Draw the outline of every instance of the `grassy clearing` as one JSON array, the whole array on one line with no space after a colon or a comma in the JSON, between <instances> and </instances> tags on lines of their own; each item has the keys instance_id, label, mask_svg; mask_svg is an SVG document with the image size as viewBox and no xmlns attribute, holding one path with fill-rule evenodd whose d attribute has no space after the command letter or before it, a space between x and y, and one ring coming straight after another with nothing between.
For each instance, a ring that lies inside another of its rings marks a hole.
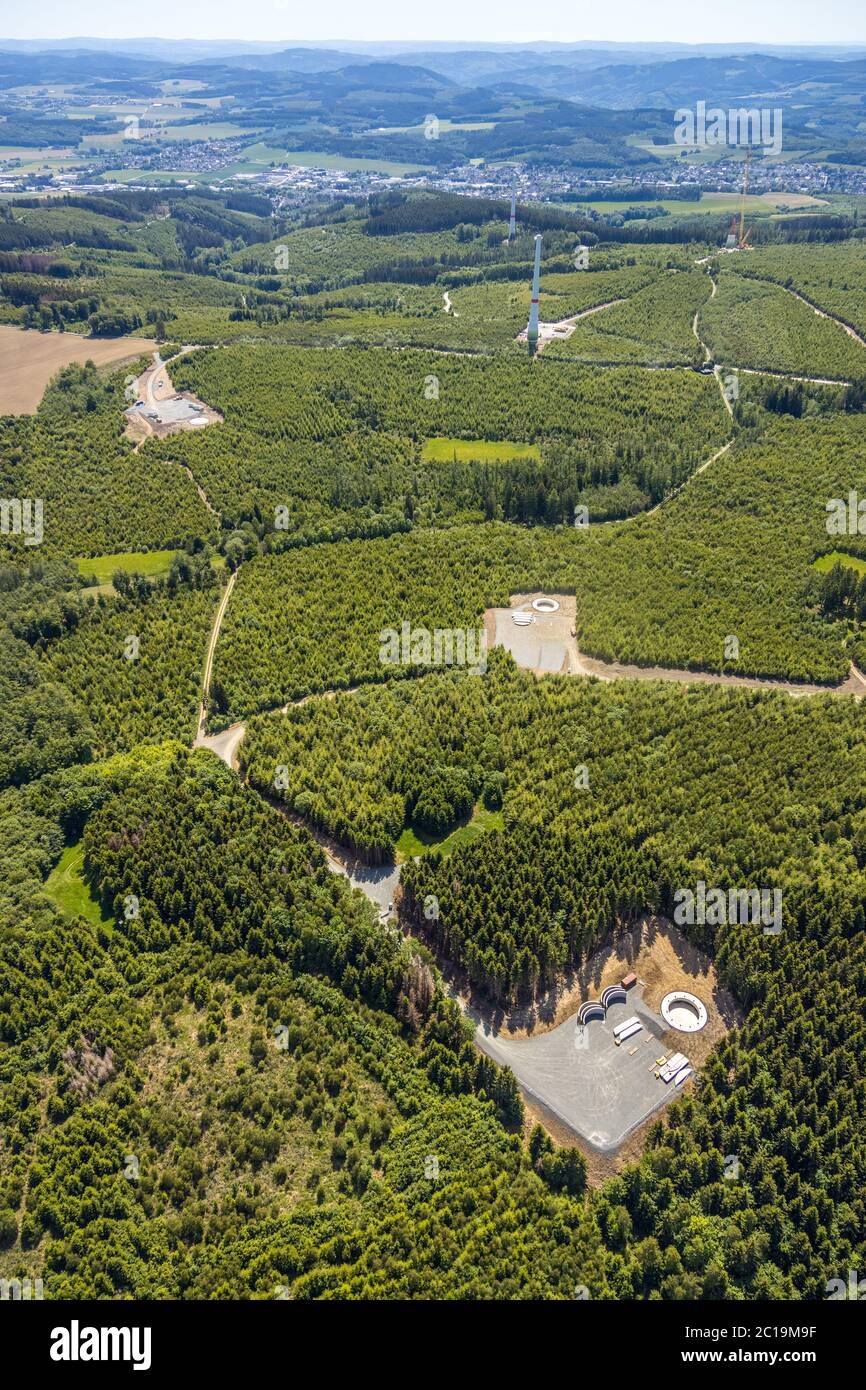
<instances>
[{"instance_id":1,"label":"grassy clearing","mask_svg":"<svg viewBox=\"0 0 866 1390\"><path fill-rule=\"evenodd\" d=\"M168 576L173 556L178 552L172 550L156 550L145 552L131 552L90 557L76 557L73 562L84 577L92 581L82 592L93 597L98 594L112 595L116 592L112 583L112 575L118 570L143 574L154 580ZM216 554L211 556L210 562L213 569L219 572L225 568L225 556Z\"/></svg>"},{"instance_id":2,"label":"grassy clearing","mask_svg":"<svg viewBox=\"0 0 866 1390\"><path fill-rule=\"evenodd\" d=\"M158 84L161 90L165 94L169 94L181 92L188 92L201 90L205 88L206 83L200 80L173 78L164 80Z\"/></svg>"},{"instance_id":3,"label":"grassy clearing","mask_svg":"<svg viewBox=\"0 0 866 1390\"><path fill-rule=\"evenodd\" d=\"M490 811L479 802L473 810L472 816L442 839L436 839L410 827L405 828L395 845L397 862L426 853L433 849L445 854L450 854L456 849L472 842L488 831L504 829L503 811Z\"/></svg>"},{"instance_id":4,"label":"grassy clearing","mask_svg":"<svg viewBox=\"0 0 866 1390\"><path fill-rule=\"evenodd\" d=\"M45 882L44 891L59 910L68 918L83 917L95 925L99 925L111 919L93 895L83 875L83 845L79 842L65 848L59 860Z\"/></svg>"},{"instance_id":5,"label":"grassy clearing","mask_svg":"<svg viewBox=\"0 0 866 1390\"><path fill-rule=\"evenodd\" d=\"M828 573L837 563L845 568L855 569L859 575L866 573L866 559L837 550L821 556L814 561L813 568L822 573Z\"/></svg>"},{"instance_id":6,"label":"grassy clearing","mask_svg":"<svg viewBox=\"0 0 866 1390\"><path fill-rule=\"evenodd\" d=\"M504 440L496 441L474 440L446 437L435 437L427 440L423 446L421 456L423 462L450 462L454 461L501 462L517 457L542 458L538 445Z\"/></svg>"},{"instance_id":7,"label":"grassy clearing","mask_svg":"<svg viewBox=\"0 0 866 1390\"><path fill-rule=\"evenodd\" d=\"M66 155L72 155L71 147L64 149L56 147L40 147L0 144L0 160L21 159L30 162L56 160Z\"/></svg>"},{"instance_id":8,"label":"grassy clearing","mask_svg":"<svg viewBox=\"0 0 866 1390\"><path fill-rule=\"evenodd\" d=\"M110 585L113 573L119 570L134 572L156 578L168 574L173 556L176 552L172 550L154 550L146 552L131 552L90 557L76 557L73 562L83 576L92 579L96 585Z\"/></svg>"},{"instance_id":9,"label":"grassy clearing","mask_svg":"<svg viewBox=\"0 0 866 1390\"><path fill-rule=\"evenodd\" d=\"M241 138L256 133L255 129L231 121L199 122L187 125L171 120L157 134L155 138L162 142L195 141L205 141L234 138Z\"/></svg>"}]
</instances>

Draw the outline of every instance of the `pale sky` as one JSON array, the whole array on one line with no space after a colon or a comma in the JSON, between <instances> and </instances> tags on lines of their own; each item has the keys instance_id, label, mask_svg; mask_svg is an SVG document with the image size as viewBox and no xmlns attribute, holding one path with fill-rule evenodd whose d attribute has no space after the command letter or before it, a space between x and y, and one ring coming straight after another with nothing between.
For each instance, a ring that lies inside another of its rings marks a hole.
<instances>
[{"instance_id":1,"label":"pale sky","mask_svg":"<svg viewBox=\"0 0 866 1390\"><path fill-rule=\"evenodd\" d=\"M37 6L4 4L0 19L0 39L62 38L71 36L197 38L281 41L308 40L448 40L487 42L574 41L790 44L801 43L866 43L866 6L862 0L722 0L712 3L651 4L644 0L618 0L615 5L598 4L598 0L547 0L543 6L520 0L422 0L409 5L403 0L328 0L312 5L292 0L171 0L171 5L152 8L117 0L41 0Z\"/></svg>"}]
</instances>

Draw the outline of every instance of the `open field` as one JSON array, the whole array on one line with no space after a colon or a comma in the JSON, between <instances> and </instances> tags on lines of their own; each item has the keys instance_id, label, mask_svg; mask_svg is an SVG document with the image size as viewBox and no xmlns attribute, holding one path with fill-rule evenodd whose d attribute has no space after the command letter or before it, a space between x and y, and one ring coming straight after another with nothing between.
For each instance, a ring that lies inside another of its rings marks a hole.
<instances>
[{"instance_id":1,"label":"open field","mask_svg":"<svg viewBox=\"0 0 866 1390\"><path fill-rule=\"evenodd\" d=\"M468 440L446 437L435 437L427 440L422 447L421 457L423 462L448 462L452 461L498 462L520 457L540 459L540 448L536 444L507 441Z\"/></svg>"},{"instance_id":2,"label":"open field","mask_svg":"<svg viewBox=\"0 0 866 1390\"><path fill-rule=\"evenodd\" d=\"M147 552L130 552L90 557L76 557L73 562L82 574L99 585L109 584L113 573L119 569L146 575L150 577L161 577L169 572L172 557L175 552L171 550L154 550Z\"/></svg>"},{"instance_id":3,"label":"open field","mask_svg":"<svg viewBox=\"0 0 866 1390\"><path fill-rule=\"evenodd\" d=\"M365 158L325 153L320 151L300 150L269 146L263 143L255 143L245 149L240 159L226 169L219 171L224 178L229 172L253 172L271 164L305 167L352 172L379 172L398 176L408 173L421 166L375 157Z\"/></svg>"},{"instance_id":4,"label":"open field","mask_svg":"<svg viewBox=\"0 0 866 1390\"><path fill-rule=\"evenodd\" d=\"M80 841L65 848L60 859L45 881L44 891L61 912L70 919L80 916L97 926L109 919L83 877L84 844Z\"/></svg>"},{"instance_id":5,"label":"open field","mask_svg":"<svg viewBox=\"0 0 866 1390\"><path fill-rule=\"evenodd\" d=\"M866 574L866 559L837 550L821 556L814 561L813 568L820 573L829 573L837 564L845 568L854 569L860 575Z\"/></svg>"},{"instance_id":6,"label":"open field","mask_svg":"<svg viewBox=\"0 0 866 1390\"><path fill-rule=\"evenodd\" d=\"M236 139L255 134L249 127L228 121L205 123L198 121L188 124L182 123L184 113L172 113L171 117L164 113L156 112L148 108L142 112L141 138L163 143L193 142ZM112 134L89 137L85 133L82 137L82 147L102 149L120 146L129 138L123 130ZM157 128L151 128L152 122Z\"/></svg>"},{"instance_id":7,"label":"open field","mask_svg":"<svg viewBox=\"0 0 866 1390\"><path fill-rule=\"evenodd\" d=\"M99 366L135 359L157 346L152 340L125 337L105 339L84 338L76 334L42 333L36 330L23 330L11 325L0 325L0 414L31 414L36 411L48 382L64 366L73 362L83 363L90 360Z\"/></svg>"},{"instance_id":8,"label":"open field","mask_svg":"<svg viewBox=\"0 0 866 1390\"><path fill-rule=\"evenodd\" d=\"M662 196L646 206L660 206L673 215L717 214L726 212L739 213L742 205L742 195L732 192L709 192L703 194L700 199L667 199ZM815 211L827 205L824 200L804 194L774 192L756 195L748 194L746 198L746 212L750 215L768 215L783 209ZM623 194L623 198L594 200L586 205L601 213L620 212L627 206L642 206L637 202Z\"/></svg>"},{"instance_id":9,"label":"open field","mask_svg":"<svg viewBox=\"0 0 866 1390\"><path fill-rule=\"evenodd\" d=\"M490 811L479 802L473 809L471 816L444 838L436 839L419 833L410 826L406 827L396 843L396 857L399 862L407 858L428 852L433 849L442 854L448 854L460 847L469 844L487 831L504 829L502 811Z\"/></svg>"},{"instance_id":10,"label":"open field","mask_svg":"<svg viewBox=\"0 0 866 1390\"><path fill-rule=\"evenodd\" d=\"M19 159L27 163L56 161L73 154L72 146L63 148L52 147L14 146L0 144L0 163L13 159Z\"/></svg>"}]
</instances>

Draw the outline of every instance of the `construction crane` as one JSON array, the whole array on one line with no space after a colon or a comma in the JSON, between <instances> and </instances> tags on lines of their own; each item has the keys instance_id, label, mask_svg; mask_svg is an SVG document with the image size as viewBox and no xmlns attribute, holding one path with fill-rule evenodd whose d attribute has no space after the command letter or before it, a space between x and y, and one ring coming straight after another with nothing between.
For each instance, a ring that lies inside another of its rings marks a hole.
<instances>
[{"instance_id":1,"label":"construction crane","mask_svg":"<svg viewBox=\"0 0 866 1390\"><path fill-rule=\"evenodd\" d=\"M725 241L724 249L730 251L750 249L751 243L752 227L745 227L746 203L748 194L751 154L751 147L747 145L744 166L744 172L739 215L739 221L735 213L731 220Z\"/></svg>"}]
</instances>

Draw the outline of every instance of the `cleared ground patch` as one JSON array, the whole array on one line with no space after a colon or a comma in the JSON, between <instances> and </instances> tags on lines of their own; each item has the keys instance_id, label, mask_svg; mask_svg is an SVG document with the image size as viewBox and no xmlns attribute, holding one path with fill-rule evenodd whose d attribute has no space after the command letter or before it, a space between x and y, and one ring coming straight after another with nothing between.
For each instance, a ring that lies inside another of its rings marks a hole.
<instances>
[{"instance_id":1,"label":"cleared ground patch","mask_svg":"<svg viewBox=\"0 0 866 1390\"><path fill-rule=\"evenodd\" d=\"M152 435L163 437L181 430L194 430L222 420L222 415L189 392L176 392L169 375L168 364L157 353L154 363L139 376L135 383L136 401L125 411L128 436L141 440Z\"/></svg>"},{"instance_id":2,"label":"cleared ground patch","mask_svg":"<svg viewBox=\"0 0 866 1390\"><path fill-rule=\"evenodd\" d=\"M604 1020L594 1020L584 1026L573 1018L555 1030L524 1041L510 1041L487 1034L482 1027L476 1028L475 1042L489 1056L512 1069L522 1089L593 1148L606 1154L617 1150L634 1128L682 1091L658 1075L658 1061L674 1050L664 1046L665 1022L644 1003L639 986L631 991L626 1003L612 1005ZM640 1020L641 1029L621 1045L616 1042L614 1029L632 1017Z\"/></svg>"},{"instance_id":3,"label":"cleared ground patch","mask_svg":"<svg viewBox=\"0 0 866 1390\"><path fill-rule=\"evenodd\" d=\"M574 636L576 619L576 597L563 594L549 596L537 593L511 595L509 608L493 608L486 611L484 620L488 647L502 647L510 653L518 665L539 674L554 672L576 674L580 671L578 652ZM552 611L538 611L532 605L551 597L558 606Z\"/></svg>"},{"instance_id":4,"label":"cleared ground patch","mask_svg":"<svg viewBox=\"0 0 866 1390\"><path fill-rule=\"evenodd\" d=\"M610 1154L620 1148L634 1129L682 1090L656 1076L658 1059L682 1051L694 1068L702 1065L715 1045L742 1017L731 995L719 985L712 960L690 943L676 927L661 918L644 917L629 930L615 935L538 1002L490 1018L473 1009L476 1044L491 1057L511 1067L527 1096L597 1152ZM658 1011L662 1000L672 989L693 992L707 1008L708 1021L701 1033L686 1034L670 1029ZM599 998L603 990L632 972L639 978L624 1004L611 1005L604 1020L590 1021L583 1036L576 1015L581 1003ZM635 1015L641 1020L641 1030L619 1046L614 1043L613 1028Z\"/></svg>"}]
</instances>

